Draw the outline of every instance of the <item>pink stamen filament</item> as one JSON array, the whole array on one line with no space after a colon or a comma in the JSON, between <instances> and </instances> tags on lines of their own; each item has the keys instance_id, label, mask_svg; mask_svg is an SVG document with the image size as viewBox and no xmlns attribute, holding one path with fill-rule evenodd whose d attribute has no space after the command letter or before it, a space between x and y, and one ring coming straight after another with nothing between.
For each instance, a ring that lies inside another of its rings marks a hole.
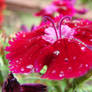
<instances>
[{"instance_id":1,"label":"pink stamen filament","mask_svg":"<svg viewBox=\"0 0 92 92\"><path fill-rule=\"evenodd\" d=\"M61 19L59 23L59 33L61 39L61 28L63 21L67 18L70 20L73 18L69 16L65 16L62 18Z\"/></svg>"},{"instance_id":2,"label":"pink stamen filament","mask_svg":"<svg viewBox=\"0 0 92 92\"><path fill-rule=\"evenodd\" d=\"M45 19L51 22L54 28L56 35L57 40L58 39L58 35L57 30L54 23L54 20L47 16L44 16L44 20Z\"/></svg>"}]
</instances>

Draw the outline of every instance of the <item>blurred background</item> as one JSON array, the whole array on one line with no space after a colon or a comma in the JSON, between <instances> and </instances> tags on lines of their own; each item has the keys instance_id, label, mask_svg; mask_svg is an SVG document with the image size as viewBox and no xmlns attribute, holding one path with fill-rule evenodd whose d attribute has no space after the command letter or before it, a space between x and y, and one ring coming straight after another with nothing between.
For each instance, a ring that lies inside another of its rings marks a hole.
<instances>
[{"instance_id":1,"label":"blurred background","mask_svg":"<svg viewBox=\"0 0 92 92\"><path fill-rule=\"evenodd\" d=\"M35 13L46 6L50 4L52 0L7 0L5 1L6 5L6 9L3 12L4 17L4 21L0 30L0 92L1 92L2 85L9 72L8 63L8 62L5 58L6 51L5 53L4 49L6 45L7 47L8 43L8 40L12 38L16 32L20 31L21 25L26 25L30 30L30 27L34 24L36 25L40 23L41 19L42 18L33 16L34 14ZM66 83L68 82L64 82L67 80L57 81L55 81L43 79L40 78L41 74L45 71L44 70L39 74L25 74L27 75L23 74L22 75L20 74L15 74L16 77L20 83L39 83L46 84L48 86L48 90L50 90L47 92L60 92L62 91L60 90L65 88L67 84ZM78 9L85 8L89 9L88 10L88 11L85 15L81 15L81 16L77 14L76 13L75 17L88 19L91 20L92 20L92 0L77 0L75 7ZM81 90L77 92L92 92L92 83L90 83L91 78L85 82L83 86L80 86L82 87L77 89ZM85 91L85 86L86 88L87 91Z\"/></svg>"}]
</instances>

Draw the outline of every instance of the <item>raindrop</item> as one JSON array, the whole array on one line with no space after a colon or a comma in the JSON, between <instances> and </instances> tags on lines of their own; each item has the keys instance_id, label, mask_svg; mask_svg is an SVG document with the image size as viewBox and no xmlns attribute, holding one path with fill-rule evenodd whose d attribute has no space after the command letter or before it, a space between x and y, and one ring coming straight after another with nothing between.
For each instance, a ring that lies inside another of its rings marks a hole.
<instances>
[{"instance_id":1,"label":"raindrop","mask_svg":"<svg viewBox=\"0 0 92 92\"><path fill-rule=\"evenodd\" d=\"M58 51L54 51L55 56L56 55L59 55L60 53L60 51L56 50Z\"/></svg>"},{"instance_id":2,"label":"raindrop","mask_svg":"<svg viewBox=\"0 0 92 92\"><path fill-rule=\"evenodd\" d=\"M56 73L56 70L53 70L52 73Z\"/></svg>"},{"instance_id":3,"label":"raindrop","mask_svg":"<svg viewBox=\"0 0 92 92\"><path fill-rule=\"evenodd\" d=\"M24 33L23 35L24 39L26 36Z\"/></svg>"},{"instance_id":4,"label":"raindrop","mask_svg":"<svg viewBox=\"0 0 92 92\"><path fill-rule=\"evenodd\" d=\"M63 74L65 72L61 71L60 73Z\"/></svg>"},{"instance_id":5,"label":"raindrop","mask_svg":"<svg viewBox=\"0 0 92 92\"><path fill-rule=\"evenodd\" d=\"M25 68L31 68L29 69L33 68L33 65L29 65Z\"/></svg>"},{"instance_id":6,"label":"raindrop","mask_svg":"<svg viewBox=\"0 0 92 92\"><path fill-rule=\"evenodd\" d=\"M68 67L69 70L72 70L72 67Z\"/></svg>"},{"instance_id":7,"label":"raindrop","mask_svg":"<svg viewBox=\"0 0 92 92\"><path fill-rule=\"evenodd\" d=\"M29 39L29 42L31 42L31 39Z\"/></svg>"},{"instance_id":8,"label":"raindrop","mask_svg":"<svg viewBox=\"0 0 92 92\"><path fill-rule=\"evenodd\" d=\"M73 60L76 60L77 57L75 56L73 56Z\"/></svg>"},{"instance_id":9,"label":"raindrop","mask_svg":"<svg viewBox=\"0 0 92 92\"><path fill-rule=\"evenodd\" d=\"M76 26L77 26L76 22L75 25Z\"/></svg>"},{"instance_id":10,"label":"raindrop","mask_svg":"<svg viewBox=\"0 0 92 92\"><path fill-rule=\"evenodd\" d=\"M80 64L80 67L83 67L83 64Z\"/></svg>"},{"instance_id":11,"label":"raindrop","mask_svg":"<svg viewBox=\"0 0 92 92\"><path fill-rule=\"evenodd\" d=\"M16 60L17 64L19 61L20 60Z\"/></svg>"},{"instance_id":12,"label":"raindrop","mask_svg":"<svg viewBox=\"0 0 92 92\"><path fill-rule=\"evenodd\" d=\"M68 58L63 59L67 62L68 60Z\"/></svg>"},{"instance_id":13,"label":"raindrop","mask_svg":"<svg viewBox=\"0 0 92 92\"><path fill-rule=\"evenodd\" d=\"M18 58L21 60L22 60L22 58Z\"/></svg>"},{"instance_id":14,"label":"raindrop","mask_svg":"<svg viewBox=\"0 0 92 92\"><path fill-rule=\"evenodd\" d=\"M65 75L63 74L59 74L59 77L63 77Z\"/></svg>"},{"instance_id":15,"label":"raindrop","mask_svg":"<svg viewBox=\"0 0 92 92\"><path fill-rule=\"evenodd\" d=\"M88 40L92 42L92 39Z\"/></svg>"},{"instance_id":16,"label":"raindrop","mask_svg":"<svg viewBox=\"0 0 92 92\"><path fill-rule=\"evenodd\" d=\"M60 41L56 42L59 44L62 42Z\"/></svg>"},{"instance_id":17,"label":"raindrop","mask_svg":"<svg viewBox=\"0 0 92 92\"><path fill-rule=\"evenodd\" d=\"M81 47L81 51L82 49L84 52L85 48L86 47Z\"/></svg>"},{"instance_id":18,"label":"raindrop","mask_svg":"<svg viewBox=\"0 0 92 92\"><path fill-rule=\"evenodd\" d=\"M87 33L85 31L81 33L84 35Z\"/></svg>"},{"instance_id":19,"label":"raindrop","mask_svg":"<svg viewBox=\"0 0 92 92\"><path fill-rule=\"evenodd\" d=\"M88 64L84 65L87 67L88 67Z\"/></svg>"},{"instance_id":20,"label":"raindrop","mask_svg":"<svg viewBox=\"0 0 92 92\"><path fill-rule=\"evenodd\" d=\"M24 71L24 68L21 68L21 71Z\"/></svg>"}]
</instances>

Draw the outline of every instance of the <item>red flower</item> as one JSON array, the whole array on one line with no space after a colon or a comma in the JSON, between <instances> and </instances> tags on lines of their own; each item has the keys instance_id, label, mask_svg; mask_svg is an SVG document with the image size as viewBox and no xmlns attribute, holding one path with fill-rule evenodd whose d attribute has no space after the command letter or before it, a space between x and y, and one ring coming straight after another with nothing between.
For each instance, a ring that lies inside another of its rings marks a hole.
<instances>
[{"instance_id":1,"label":"red flower","mask_svg":"<svg viewBox=\"0 0 92 92\"><path fill-rule=\"evenodd\" d=\"M58 1L54 1L53 4L57 7L57 11L59 14L73 16L74 15L76 11L73 4L72 4L68 1L64 1L56 0Z\"/></svg>"},{"instance_id":2,"label":"red flower","mask_svg":"<svg viewBox=\"0 0 92 92\"><path fill-rule=\"evenodd\" d=\"M10 53L6 55L6 57L9 61L10 66L9 66L11 71L12 71L15 73L25 73L40 72L40 71L43 67L45 65L47 66L47 70L45 74L41 77L44 78L59 80L63 78L75 78L84 75L92 66L92 53L91 49L92 41L92 22L87 20L76 20L70 21L66 19L68 17L61 18L63 19L57 18L54 19L54 20L49 17L45 17L46 19L50 21L41 25L35 31L31 32L23 32L16 34L16 38L15 38L11 41L9 41L10 46L8 46L7 45L6 50Z\"/></svg>"},{"instance_id":3,"label":"red flower","mask_svg":"<svg viewBox=\"0 0 92 92\"><path fill-rule=\"evenodd\" d=\"M75 1L76 0L54 0L52 3L45 8L42 9L34 15L39 16L43 16L41 17L46 16L48 16L52 18L53 18L56 13L60 14L58 15L63 15L63 16L67 15L70 16L74 16L76 13L81 14L85 14L88 10L87 9L83 9L79 10L74 7Z\"/></svg>"},{"instance_id":4,"label":"red flower","mask_svg":"<svg viewBox=\"0 0 92 92\"><path fill-rule=\"evenodd\" d=\"M5 1L4 0L0 0L0 26L2 24L3 20L3 13L2 13L5 8Z\"/></svg>"},{"instance_id":5,"label":"red flower","mask_svg":"<svg viewBox=\"0 0 92 92\"><path fill-rule=\"evenodd\" d=\"M66 15L73 16L75 13L75 9L73 5L74 4L69 3L71 2L66 1L54 0L51 5L50 5L36 13L35 15L38 16L48 16L53 17L55 13L58 13L62 15Z\"/></svg>"}]
</instances>

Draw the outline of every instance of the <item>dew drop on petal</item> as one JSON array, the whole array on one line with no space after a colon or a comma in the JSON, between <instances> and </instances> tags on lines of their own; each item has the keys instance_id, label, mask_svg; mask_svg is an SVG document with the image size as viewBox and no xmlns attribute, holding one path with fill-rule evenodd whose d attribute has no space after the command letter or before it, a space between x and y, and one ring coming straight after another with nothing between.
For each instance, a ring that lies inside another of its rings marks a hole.
<instances>
[{"instance_id":1,"label":"dew drop on petal","mask_svg":"<svg viewBox=\"0 0 92 92\"><path fill-rule=\"evenodd\" d=\"M84 35L87 33L85 31L81 33Z\"/></svg>"},{"instance_id":2,"label":"dew drop on petal","mask_svg":"<svg viewBox=\"0 0 92 92\"><path fill-rule=\"evenodd\" d=\"M76 60L77 57L75 56L73 56L73 60Z\"/></svg>"},{"instance_id":3,"label":"dew drop on petal","mask_svg":"<svg viewBox=\"0 0 92 92\"><path fill-rule=\"evenodd\" d=\"M83 66L83 64L80 64L81 69Z\"/></svg>"},{"instance_id":4,"label":"dew drop on petal","mask_svg":"<svg viewBox=\"0 0 92 92\"><path fill-rule=\"evenodd\" d=\"M84 65L87 67L88 67L88 64Z\"/></svg>"},{"instance_id":5,"label":"dew drop on petal","mask_svg":"<svg viewBox=\"0 0 92 92\"><path fill-rule=\"evenodd\" d=\"M88 40L92 42L92 39Z\"/></svg>"},{"instance_id":6,"label":"dew drop on petal","mask_svg":"<svg viewBox=\"0 0 92 92\"><path fill-rule=\"evenodd\" d=\"M29 69L33 68L33 65L29 65L25 68L31 68Z\"/></svg>"},{"instance_id":7,"label":"dew drop on petal","mask_svg":"<svg viewBox=\"0 0 92 92\"><path fill-rule=\"evenodd\" d=\"M67 62L68 60L68 58L63 59Z\"/></svg>"},{"instance_id":8,"label":"dew drop on petal","mask_svg":"<svg viewBox=\"0 0 92 92\"><path fill-rule=\"evenodd\" d=\"M19 60L22 60L22 58L19 58Z\"/></svg>"},{"instance_id":9,"label":"dew drop on petal","mask_svg":"<svg viewBox=\"0 0 92 92\"><path fill-rule=\"evenodd\" d=\"M24 39L26 36L24 33L23 35Z\"/></svg>"},{"instance_id":10,"label":"dew drop on petal","mask_svg":"<svg viewBox=\"0 0 92 92\"><path fill-rule=\"evenodd\" d=\"M60 51L56 50L58 51L54 51L55 56L56 55L59 55L60 53Z\"/></svg>"},{"instance_id":11,"label":"dew drop on petal","mask_svg":"<svg viewBox=\"0 0 92 92\"><path fill-rule=\"evenodd\" d=\"M59 77L63 77L63 75L61 74L59 74Z\"/></svg>"},{"instance_id":12,"label":"dew drop on petal","mask_svg":"<svg viewBox=\"0 0 92 92\"><path fill-rule=\"evenodd\" d=\"M81 47L81 50L84 51L85 49L85 47Z\"/></svg>"},{"instance_id":13,"label":"dew drop on petal","mask_svg":"<svg viewBox=\"0 0 92 92\"><path fill-rule=\"evenodd\" d=\"M52 73L56 73L56 70L53 70Z\"/></svg>"},{"instance_id":14,"label":"dew drop on petal","mask_svg":"<svg viewBox=\"0 0 92 92\"><path fill-rule=\"evenodd\" d=\"M62 70L59 75L59 77L63 77L64 76L64 72Z\"/></svg>"},{"instance_id":15,"label":"dew drop on petal","mask_svg":"<svg viewBox=\"0 0 92 92\"><path fill-rule=\"evenodd\" d=\"M21 71L24 71L24 68L21 68Z\"/></svg>"},{"instance_id":16,"label":"dew drop on petal","mask_svg":"<svg viewBox=\"0 0 92 92\"><path fill-rule=\"evenodd\" d=\"M16 60L17 64L19 61L20 60Z\"/></svg>"},{"instance_id":17,"label":"dew drop on petal","mask_svg":"<svg viewBox=\"0 0 92 92\"><path fill-rule=\"evenodd\" d=\"M68 67L69 70L72 70L72 67Z\"/></svg>"}]
</instances>

